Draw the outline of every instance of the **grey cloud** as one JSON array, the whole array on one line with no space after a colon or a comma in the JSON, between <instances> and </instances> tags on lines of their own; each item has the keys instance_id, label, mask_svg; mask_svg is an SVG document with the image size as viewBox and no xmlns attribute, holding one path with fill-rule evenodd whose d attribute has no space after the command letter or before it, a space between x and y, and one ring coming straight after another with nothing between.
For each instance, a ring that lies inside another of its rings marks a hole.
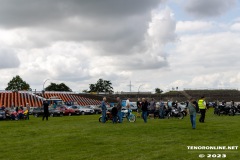
<instances>
[{"instance_id":1,"label":"grey cloud","mask_svg":"<svg viewBox=\"0 0 240 160\"><path fill-rule=\"evenodd\" d=\"M38 1L28 0L8 1L4 0L0 7L0 26L7 28L25 28L27 34L24 34L31 48L39 48L43 47L48 48L50 45L60 41L65 42L76 42L83 45L87 48L91 48L94 52L93 55L115 56L120 57L118 61L128 55L136 55L138 52L141 57L151 57L147 58L139 59L135 62L130 61L123 66L127 69L154 69L163 67L168 65L167 58L161 49L168 43L173 42L175 38L175 20L171 19L171 15L170 11L163 11L167 12L161 16L155 15L154 20L151 14L153 10L159 12L159 4L166 0L153 0L149 1L143 0L125 0L121 1L117 0L96 0L92 1L86 0L72 0L68 1L58 0L53 0L49 1L45 0ZM59 70L52 75L55 79L70 74L63 79L75 80L76 74L83 72L84 76L77 78L89 78L88 71L84 72L80 70L73 72L69 72L59 66L53 66ZM119 66L121 67L123 64L120 61ZM149 30L153 33L148 35ZM163 15L164 19L160 19ZM152 22L150 27L149 22ZM21 48L27 48L23 46Z\"/></svg>"},{"instance_id":2,"label":"grey cloud","mask_svg":"<svg viewBox=\"0 0 240 160\"><path fill-rule=\"evenodd\" d=\"M1 4L0 9L0 26L8 29L22 27L27 28L28 32L27 37L30 47L43 47L57 41L65 41L90 42L95 45L94 48L96 48L100 51L99 54L128 54L134 50L139 50L148 26L147 25L151 18L151 10L158 7L159 4L166 0L153 0L149 1L143 0L100 0L71 0L67 1L61 0L53 0L49 1L45 0L38 1L28 0L18 0L8 1L4 0Z\"/></svg>"},{"instance_id":3,"label":"grey cloud","mask_svg":"<svg viewBox=\"0 0 240 160\"><path fill-rule=\"evenodd\" d=\"M16 68L19 67L20 63L20 62L19 58L18 58L16 53L14 51L7 49L1 49L0 47L0 58L1 62L0 65L0 69L12 68Z\"/></svg>"},{"instance_id":4,"label":"grey cloud","mask_svg":"<svg viewBox=\"0 0 240 160\"><path fill-rule=\"evenodd\" d=\"M6 0L2 0L0 7L0 25L7 27L22 27L38 25L43 25L46 23L50 23L54 22L70 17L85 17L95 19L100 19L98 18L107 19L118 19L125 18L128 16L143 14L147 12L152 8L155 8L158 4L165 0L153 0L149 1L143 0L107 0L90 0L67 0L69 1L61 0L43 0L39 1L35 0L14 0L10 1Z\"/></svg>"},{"instance_id":5,"label":"grey cloud","mask_svg":"<svg viewBox=\"0 0 240 160\"><path fill-rule=\"evenodd\" d=\"M193 14L194 16L203 18L206 17L215 17L223 14L229 10L234 7L234 6L237 2L237 0L188 0L186 4L185 9L188 13Z\"/></svg>"},{"instance_id":6,"label":"grey cloud","mask_svg":"<svg viewBox=\"0 0 240 160\"><path fill-rule=\"evenodd\" d=\"M120 70L127 70L125 71L132 70L152 70L161 68L169 66L166 55L162 54L164 53L159 53L159 55L151 55L140 53L142 54L138 54L129 56L120 57L122 58L116 57L115 66Z\"/></svg>"}]
</instances>

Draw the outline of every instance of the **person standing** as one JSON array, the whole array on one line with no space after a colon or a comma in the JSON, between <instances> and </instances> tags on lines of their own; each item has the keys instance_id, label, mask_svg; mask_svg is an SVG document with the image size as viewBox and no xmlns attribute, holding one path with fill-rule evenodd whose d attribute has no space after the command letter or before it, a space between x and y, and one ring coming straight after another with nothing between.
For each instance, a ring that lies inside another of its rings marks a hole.
<instances>
[{"instance_id":1,"label":"person standing","mask_svg":"<svg viewBox=\"0 0 240 160\"><path fill-rule=\"evenodd\" d=\"M203 96L199 99L198 104L200 111L201 115L199 121L200 123L204 123L205 119L205 115L207 107L206 109L206 106L205 97Z\"/></svg>"},{"instance_id":2,"label":"person standing","mask_svg":"<svg viewBox=\"0 0 240 160\"><path fill-rule=\"evenodd\" d=\"M106 97L104 97L102 103L101 102L102 114L102 123L105 123L106 121L106 114L107 110L106 103Z\"/></svg>"},{"instance_id":3,"label":"person standing","mask_svg":"<svg viewBox=\"0 0 240 160\"><path fill-rule=\"evenodd\" d=\"M138 98L137 103L137 117L140 117L142 111L141 100L142 99Z\"/></svg>"},{"instance_id":4,"label":"person standing","mask_svg":"<svg viewBox=\"0 0 240 160\"><path fill-rule=\"evenodd\" d=\"M162 119L164 119L165 110L165 106L163 101L161 99L160 101L159 114L159 118Z\"/></svg>"},{"instance_id":5,"label":"person standing","mask_svg":"<svg viewBox=\"0 0 240 160\"><path fill-rule=\"evenodd\" d=\"M117 123L118 111L117 107L115 106L113 107L111 113L112 111L112 121L113 123Z\"/></svg>"},{"instance_id":6,"label":"person standing","mask_svg":"<svg viewBox=\"0 0 240 160\"><path fill-rule=\"evenodd\" d=\"M150 112L149 114L154 114L156 106L156 104L154 99L153 97L149 104L149 108Z\"/></svg>"},{"instance_id":7,"label":"person standing","mask_svg":"<svg viewBox=\"0 0 240 160\"><path fill-rule=\"evenodd\" d=\"M231 100L231 107L234 107L235 105L235 104L234 100Z\"/></svg>"},{"instance_id":8,"label":"person standing","mask_svg":"<svg viewBox=\"0 0 240 160\"><path fill-rule=\"evenodd\" d=\"M15 111L18 112L19 108L17 105Z\"/></svg>"},{"instance_id":9,"label":"person standing","mask_svg":"<svg viewBox=\"0 0 240 160\"><path fill-rule=\"evenodd\" d=\"M20 108L17 113L18 120L24 119L24 112L22 108L20 106Z\"/></svg>"},{"instance_id":10,"label":"person standing","mask_svg":"<svg viewBox=\"0 0 240 160\"><path fill-rule=\"evenodd\" d=\"M49 108L49 103L45 100L43 103L44 112L42 120L44 121L45 117L46 117L47 122L48 120L49 113L49 109L48 106Z\"/></svg>"},{"instance_id":11,"label":"person standing","mask_svg":"<svg viewBox=\"0 0 240 160\"><path fill-rule=\"evenodd\" d=\"M56 109L57 105L55 101L53 104L53 108Z\"/></svg>"},{"instance_id":12,"label":"person standing","mask_svg":"<svg viewBox=\"0 0 240 160\"><path fill-rule=\"evenodd\" d=\"M147 114L148 110L148 105L149 105L146 99L144 98L142 98L142 117L145 123L147 123L147 115L148 113Z\"/></svg>"},{"instance_id":13,"label":"person standing","mask_svg":"<svg viewBox=\"0 0 240 160\"><path fill-rule=\"evenodd\" d=\"M117 97L117 108L118 112L117 116L118 114L119 123L122 123L122 111L121 113L122 107L122 103L120 97Z\"/></svg>"},{"instance_id":14,"label":"person standing","mask_svg":"<svg viewBox=\"0 0 240 160\"><path fill-rule=\"evenodd\" d=\"M128 118L130 114L130 99L129 97L126 101L126 109L128 110L127 117Z\"/></svg>"},{"instance_id":15,"label":"person standing","mask_svg":"<svg viewBox=\"0 0 240 160\"><path fill-rule=\"evenodd\" d=\"M29 120L29 114L30 110L30 106L27 102L26 107L28 111L27 113L26 111L27 116L26 114L27 117L27 120Z\"/></svg>"},{"instance_id":16,"label":"person standing","mask_svg":"<svg viewBox=\"0 0 240 160\"><path fill-rule=\"evenodd\" d=\"M172 100L173 99L169 100L168 99L167 105L168 109L172 109L172 102L173 104Z\"/></svg>"},{"instance_id":17,"label":"person standing","mask_svg":"<svg viewBox=\"0 0 240 160\"><path fill-rule=\"evenodd\" d=\"M192 123L192 129L196 129L196 107L194 103L194 99L192 98L191 98L188 103L188 106L187 106L189 110L191 125Z\"/></svg>"}]
</instances>

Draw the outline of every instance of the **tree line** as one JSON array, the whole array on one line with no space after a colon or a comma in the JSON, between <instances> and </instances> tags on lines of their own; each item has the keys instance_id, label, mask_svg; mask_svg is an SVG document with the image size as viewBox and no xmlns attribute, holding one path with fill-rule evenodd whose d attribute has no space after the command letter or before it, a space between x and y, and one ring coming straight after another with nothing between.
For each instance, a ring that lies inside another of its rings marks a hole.
<instances>
[{"instance_id":1,"label":"tree line","mask_svg":"<svg viewBox=\"0 0 240 160\"><path fill-rule=\"evenodd\" d=\"M99 93L99 92L110 93L114 93L111 81L102 79L101 78L94 84L89 84L89 90L83 90L83 92L88 93L94 92ZM25 81L18 75L17 75L11 79L8 83L7 88L6 86L5 90L18 91L24 91L22 90L28 91L32 91L32 89L29 84ZM65 84L63 83L58 84L56 83L49 83L51 84L44 88L45 91L67 91L71 92L73 90ZM163 92L160 88L155 88L155 93L160 94Z\"/></svg>"}]
</instances>

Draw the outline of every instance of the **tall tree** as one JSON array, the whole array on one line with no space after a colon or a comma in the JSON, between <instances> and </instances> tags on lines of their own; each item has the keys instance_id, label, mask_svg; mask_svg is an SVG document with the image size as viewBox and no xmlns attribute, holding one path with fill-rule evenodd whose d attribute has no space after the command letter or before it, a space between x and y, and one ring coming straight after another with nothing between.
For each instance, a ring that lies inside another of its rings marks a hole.
<instances>
[{"instance_id":1,"label":"tall tree","mask_svg":"<svg viewBox=\"0 0 240 160\"><path fill-rule=\"evenodd\" d=\"M89 84L89 87L90 91L88 92L105 92L112 93L113 91L112 83L111 82L107 80L99 79L96 84Z\"/></svg>"},{"instance_id":2,"label":"tall tree","mask_svg":"<svg viewBox=\"0 0 240 160\"><path fill-rule=\"evenodd\" d=\"M14 78L9 82L7 87L4 89L7 90L19 91L22 90L31 90L30 85L24 81L23 80L19 75L16 75L16 77L12 77Z\"/></svg>"},{"instance_id":3,"label":"tall tree","mask_svg":"<svg viewBox=\"0 0 240 160\"><path fill-rule=\"evenodd\" d=\"M44 89L47 91L72 91L68 86L63 83L58 84L54 83L52 83Z\"/></svg>"},{"instance_id":4,"label":"tall tree","mask_svg":"<svg viewBox=\"0 0 240 160\"><path fill-rule=\"evenodd\" d=\"M156 94L160 94L164 91L159 88L155 88L155 92Z\"/></svg>"}]
</instances>

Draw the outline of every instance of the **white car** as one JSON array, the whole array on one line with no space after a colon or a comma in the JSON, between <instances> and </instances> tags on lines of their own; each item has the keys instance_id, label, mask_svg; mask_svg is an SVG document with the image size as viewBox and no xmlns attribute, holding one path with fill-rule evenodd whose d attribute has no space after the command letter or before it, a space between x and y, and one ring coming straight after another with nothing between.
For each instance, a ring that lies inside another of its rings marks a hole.
<instances>
[{"instance_id":1,"label":"white car","mask_svg":"<svg viewBox=\"0 0 240 160\"><path fill-rule=\"evenodd\" d=\"M89 108L87 108L83 106L77 106L78 110L79 108L80 114L84 115L87 114L94 114L94 110Z\"/></svg>"},{"instance_id":2,"label":"white car","mask_svg":"<svg viewBox=\"0 0 240 160\"><path fill-rule=\"evenodd\" d=\"M94 113L97 114L101 114L102 111L101 106L98 106L91 105L87 106L84 107L94 110Z\"/></svg>"}]
</instances>

